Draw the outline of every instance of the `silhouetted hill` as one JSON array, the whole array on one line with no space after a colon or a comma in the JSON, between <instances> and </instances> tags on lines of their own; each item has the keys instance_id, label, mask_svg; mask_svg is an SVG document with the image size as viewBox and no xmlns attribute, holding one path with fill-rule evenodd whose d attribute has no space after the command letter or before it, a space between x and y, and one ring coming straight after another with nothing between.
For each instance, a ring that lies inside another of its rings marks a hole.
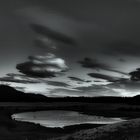
<instances>
[{"instance_id":1,"label":"silhouetted hill","mask_svg":"<svg viewBox=\"0 0 140 140\"><path fill-rule=\"evenodd\" d=\"M75 102L92 103L117 103L132 104L136 104L140 105L140 95L139 95L132 97L115 97L111 96L93 97L57 97L53 98L47 97L43 95L39 94L28 93L24 93L20 91L18 91L13 88L6 85L0 85L0 102Z\"/></svg>"},{"instance_id":2,"label":"silhouetted hill","mask_svg":"<svg viewBox=\"0 0 140 140\"><path fill-rule=\"evenodd\" d=\"M28 102L41 101L45 101L46 99L46 97L42 95L38 94L25 93L18 91L11 87L4 85L0 85L0 102Z\"/></svg>"}]
</instances>

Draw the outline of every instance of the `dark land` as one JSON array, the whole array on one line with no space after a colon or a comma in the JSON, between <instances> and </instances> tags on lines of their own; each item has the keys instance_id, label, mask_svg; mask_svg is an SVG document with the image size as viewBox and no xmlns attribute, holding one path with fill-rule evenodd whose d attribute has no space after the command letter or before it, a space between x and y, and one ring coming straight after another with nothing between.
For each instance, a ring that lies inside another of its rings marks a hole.
<instances>
[{"instance_id":1,"label":"dark land","mask_svg":"<svg viewBox=\"0 0 140 140\"><path fill-rule=\"evenodd\" d=\"M139 134L140 130L140 120L137 118L140 118L140 96L130 97L96 97L92 98L84 97L80 97L50 98L37 94L26 93L26 94L16 90L8 86L2 85L0 87L0 140L36 140L57 139L61 140L65 139L70 140L128 140L139 140L140 136ZM12 120L11 115L15 113L33 111L40 111L43 110L64 110L77 111L86 114L109 117L119 117L127 119L128 121L117 124L107 125L100 126L102 125L85 124L69 126L62 128L48 128L38 125L40 124L35 124L27 122L21 122ZM117 134L120 138L114 139ZM96 137L92 137L96 135Z\"/></svg>"}]
</instances>

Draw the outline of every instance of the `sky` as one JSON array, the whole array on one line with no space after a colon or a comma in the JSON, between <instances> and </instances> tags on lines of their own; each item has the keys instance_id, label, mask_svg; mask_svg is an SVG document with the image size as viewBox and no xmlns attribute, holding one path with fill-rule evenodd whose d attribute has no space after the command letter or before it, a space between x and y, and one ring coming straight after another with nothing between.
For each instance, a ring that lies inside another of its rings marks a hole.
<instances>
[{"instance_id":1,"label":"sky","mask_svg":"<svg viewBox=\"0 0 140 140\"><path fill-rule=\"evenodd\" d=\"M93 0L44 0L12 0L2 0L0 7L0 78L1 84L7 84L26 93L39 93L51 97L57 97L72 96L76 97L81 96L86 96L90 97L99 96L134 96L140 94L140 41L139 37L140 31L140 20L139 16L140 12L140 0Z\"/></svg>"}]
</instances>

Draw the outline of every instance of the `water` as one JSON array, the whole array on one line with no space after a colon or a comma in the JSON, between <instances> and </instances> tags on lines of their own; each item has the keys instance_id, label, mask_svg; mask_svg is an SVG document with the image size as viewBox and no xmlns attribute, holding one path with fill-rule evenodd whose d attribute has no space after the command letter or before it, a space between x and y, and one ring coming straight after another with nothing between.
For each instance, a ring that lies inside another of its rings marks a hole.
<instances>
[{"instance_id":1,"label":"water","mask_svg":"<svg viewBox=\"0 0 140 140\"><path fill-rule=\"evenodd\" d=\"M64 128L62 127L67 126L79 124L83 124L87 123L94 124L110 124L119 122L124 121L126 121L120 118L110 118L99 116L95 116L82 114L78 112L74 111L70 111L56 110L53 110L49 111L45 111L29 112L14 114L13 113L12 118L18 121L32 122L33 123L42 125L42 126L54 128L55 127L59 127Z\"/></svg>"}]
</instances>

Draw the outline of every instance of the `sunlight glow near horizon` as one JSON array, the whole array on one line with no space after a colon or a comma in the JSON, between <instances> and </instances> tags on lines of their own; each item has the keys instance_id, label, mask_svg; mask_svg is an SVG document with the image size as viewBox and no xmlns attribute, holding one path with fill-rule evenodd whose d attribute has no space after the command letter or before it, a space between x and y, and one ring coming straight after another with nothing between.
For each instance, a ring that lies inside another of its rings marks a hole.
<instances>
[{"instance_id":1,"label":"sunlight glow near horizon","mask_svg":"<svg viewBox=\"0 0 140 140\"><path fill-rule=\"evenodd\" d=\"M2 84L7 84L16 89L23 92L28 93L41 94L45 96L52 97L63 97L67 96L72 97L77 97L82 96L89 97L93 97L97 96L97 95L94 95L95 90L92 95L92 91L88 92L88 91L83 93L83 91L77 90L79 89L61 87L57 87L48 85L44 83L30 84L25 84L9 82L5 83L5 82ZM138 95L140 95L140 93L137 89L137 91L132 91L120 88L121 89L117 88L112 88L112 92L116 93L118 94L111 94L114 96L128 97L132 97ZM102 90L101 92L97 91L99 92L98 95L99 96L107 96ZM58 89L58 93L57 91Z\"/></svg>"}]
</instances>

